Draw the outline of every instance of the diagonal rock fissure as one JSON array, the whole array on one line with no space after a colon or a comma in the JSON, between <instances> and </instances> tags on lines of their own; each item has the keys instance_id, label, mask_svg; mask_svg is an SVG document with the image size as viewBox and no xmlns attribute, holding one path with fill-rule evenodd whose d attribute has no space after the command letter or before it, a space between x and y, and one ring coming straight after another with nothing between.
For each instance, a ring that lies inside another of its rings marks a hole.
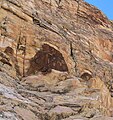
<instances>
[{"instance_id":1,"label":"diagonal rock fissure","mask_svg":"<svg viewBox=\"0 0 113 120\"><path fill-rule=\"evenodd\" d=\"M27 20L16 13L10 9L3 6L1 6L1 8L9 12L10 12L15 15L21 19L25 21L27 21Z\"/></svg>"},{"instance_id":2,"label":"diagonal rock fissure","mask_svg":"<svg viewBox=\"0 0 113 120\"><path fill-rule=\"evenodd\" d=\"M5 0L12 4L18 7L21 7L20 3L16 0L15 1L13 0Z\"/></svg>"},{"instance_id":3,"label":"diagonal rock fissure","mask_svg":"<svg viewBox=\"0 0 113 120\"><path fill-rule=\"evenodd\" d=\"M51 27L47 25L43 22L42 21L42 20L37 19L39 18L34 18L33 16L33 22L35 25L39 25L38 26L50 31L55 33L62 37L62 34L58 32L60 31L56 32L58 31L56 31Z\"/></svg>"}]
</instances>

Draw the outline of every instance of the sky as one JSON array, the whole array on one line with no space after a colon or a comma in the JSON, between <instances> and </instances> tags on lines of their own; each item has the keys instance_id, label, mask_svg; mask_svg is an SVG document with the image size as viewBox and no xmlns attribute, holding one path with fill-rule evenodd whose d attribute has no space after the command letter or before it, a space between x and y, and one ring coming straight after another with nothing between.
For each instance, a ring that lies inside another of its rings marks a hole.
<instances>
[{"instance_id":1,"label":"sky","mask_svg":"<svg viewBox=\"0 0 113 120\"><path fill-rule=\"evenodd\" d=\"M113 0L83 0L95 6L101 10L110 20L113 20Z\"/></svg>"}]
</instances>

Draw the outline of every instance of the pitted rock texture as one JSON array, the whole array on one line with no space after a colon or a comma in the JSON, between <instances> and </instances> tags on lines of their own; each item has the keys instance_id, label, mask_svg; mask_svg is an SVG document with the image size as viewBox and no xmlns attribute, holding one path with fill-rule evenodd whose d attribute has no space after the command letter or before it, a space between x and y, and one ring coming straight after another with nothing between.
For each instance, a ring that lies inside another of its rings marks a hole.
<instances>
[{"instance_id":1,"label":"pitted rock texture","mask_svg":"<svg viewBox=\"0 0 113 120\"><path fill-rule=\"evenodd\" d=\"M81 0L0 0L0 120L102 120L113 120L113 22L108 19L102 12L95 7Z\"/></svg>"}]
</instances>

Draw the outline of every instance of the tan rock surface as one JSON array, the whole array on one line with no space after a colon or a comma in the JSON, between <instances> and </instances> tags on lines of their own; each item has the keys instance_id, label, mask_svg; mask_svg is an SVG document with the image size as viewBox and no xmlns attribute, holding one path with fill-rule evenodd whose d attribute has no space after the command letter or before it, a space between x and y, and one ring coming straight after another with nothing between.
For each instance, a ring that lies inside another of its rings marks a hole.
<instances>
[{"instance_id":1,"label":"tan rock surface","mask_svg":"<svg viewBox=\"0 0 113 120\"><path fill-rule=\"evenodd\" d=\"M102 120L113 120L113 62L113 22L109 20L102 12L95 7L81 0L18 0L0 0L0 120Z\"/></svg>"}]
</instances>

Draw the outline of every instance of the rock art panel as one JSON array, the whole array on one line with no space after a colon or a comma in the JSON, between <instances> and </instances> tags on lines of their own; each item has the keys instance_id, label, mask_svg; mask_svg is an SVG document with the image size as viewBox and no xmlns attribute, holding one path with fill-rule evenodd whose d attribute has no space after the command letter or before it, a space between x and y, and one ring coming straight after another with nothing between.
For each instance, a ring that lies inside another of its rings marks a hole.
<instances>
[{"instance_id":1,"label":"rock art panel","mask_svg":"<svg viewBox=\"0 0 113 120\"><path fill-rule=\"evenodd\" d=\"M43 74L47 74L47 73L51 72L52 69L59 70L57 71L67 72L68 70L67 64L66 63L62 55L59 51L47 44L43 44L41 50L38 51L35 55L30 61L30 67L27 72L28 75L39 72L39 71L43 73Z\"/></svg>"}]
</instances>

